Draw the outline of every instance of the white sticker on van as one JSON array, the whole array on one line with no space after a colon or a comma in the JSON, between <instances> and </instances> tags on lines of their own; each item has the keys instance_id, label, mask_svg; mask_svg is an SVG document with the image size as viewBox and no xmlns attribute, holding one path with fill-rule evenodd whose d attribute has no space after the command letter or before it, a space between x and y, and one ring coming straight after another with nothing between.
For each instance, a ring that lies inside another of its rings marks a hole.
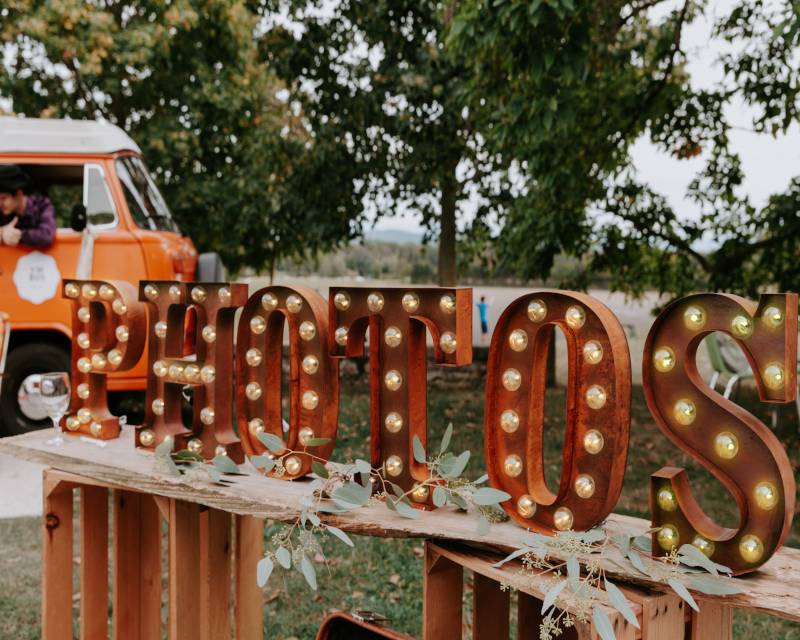
<instances>
[{"instance_id":1,"label":"white sticker on van","mask_svg":"<svg viewBox=\"0 0 800 640\"><path fill-rule=\"evenodd\" d=\"M61 277L56 261L53 257L34 250L18 260L13 278L19 297L34 304L40 304L55 297L60 283Z\"/></svg>"}]
</instances>

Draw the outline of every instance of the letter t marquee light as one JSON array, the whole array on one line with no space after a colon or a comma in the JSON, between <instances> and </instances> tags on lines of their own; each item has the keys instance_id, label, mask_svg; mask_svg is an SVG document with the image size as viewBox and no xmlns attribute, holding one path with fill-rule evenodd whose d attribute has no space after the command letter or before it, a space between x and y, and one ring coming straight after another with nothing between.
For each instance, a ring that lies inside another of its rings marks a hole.
<instances>
[{"instance_id":1,"label":"letter t marquee light","mask_svg":"<svg viewBox=\"0 0 800 640\"><path fill-rule=\"evenodd\" d=\"M428 478L427 465L415 461L412 452L413 437L417 435L425 446L427 422L426 389L427 385L426 328L432 336L435 362L445 366L458 366L470 363L472 356L472 290L465 288L421 288L415 289L393 288L331 288L329 296L330 331L332 330L331 353L334 357L363 356L365 334L369 329L370 365L370 388L371 454L373 467L383 467L386 478L407 491ZM419 504L431 504L429 492L425 488L412 493L412 499Z\"/></svg>"}]
</instances>

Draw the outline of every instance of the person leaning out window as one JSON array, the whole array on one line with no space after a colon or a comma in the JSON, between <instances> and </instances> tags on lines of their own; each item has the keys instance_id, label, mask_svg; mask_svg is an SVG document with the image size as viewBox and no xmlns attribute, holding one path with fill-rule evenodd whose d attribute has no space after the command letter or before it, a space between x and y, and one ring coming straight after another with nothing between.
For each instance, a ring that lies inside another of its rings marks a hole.
<instances>
[{"instance_id":1,"label":"person leaning out window","mask_svg":"<svg viewBox=\"0 0 800 640\"><path fill-rule=\"evenodd\" d=\"M27 195L26 190L30 183L30 179L18 165L0 165L0 244L12 246L23 245L43 248L51 245L55 237L56 225L54 208L50 199L42 195Z\"/></svg>"}]
</instances>

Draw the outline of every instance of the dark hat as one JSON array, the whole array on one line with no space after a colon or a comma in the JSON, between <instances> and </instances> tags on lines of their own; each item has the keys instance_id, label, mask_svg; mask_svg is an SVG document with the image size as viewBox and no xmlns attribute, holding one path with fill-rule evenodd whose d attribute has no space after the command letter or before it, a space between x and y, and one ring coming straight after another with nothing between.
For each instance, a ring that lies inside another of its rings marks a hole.
<instances>
[{"instance_id":1,"label":"dark hat","mask_svg":"<svg viewBox=\"0 0 800 640\"><path fill-rule=\"evenodd\" d=\"M0 164L0 193L14 193L20 189L24 189L29 183L29 177L17 164Z\"/></svg>"}]
</instances>

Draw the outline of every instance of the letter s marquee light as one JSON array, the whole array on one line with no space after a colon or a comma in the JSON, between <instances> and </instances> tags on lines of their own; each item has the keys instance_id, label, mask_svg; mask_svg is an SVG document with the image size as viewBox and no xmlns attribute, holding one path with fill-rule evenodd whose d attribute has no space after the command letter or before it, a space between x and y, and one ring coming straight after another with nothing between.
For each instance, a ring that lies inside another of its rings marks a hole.
<instances>
[{"instance_id":1,"label":"letter s marquee light","mask_svg":"<svg viewBox=\"0 0 800 640\"><path fill-rule=\"evenodd\" d=\"M427 419L426 391L427 381L426 328L432 336L435 362L447 366L470 364L472 356L472 290L465 288L331 288L329 296L330 329L334 332L330 352L337 358L363 355L365 334L369 328L371 450L372 466L384 468L384 475L391 481L407 491L417 483L428 479L427 465L415 461L412 452L413 437L418 435L424 447L426 443ZM421 505L432 505L430 492L425 487L411 493L413 501Z\"/></svg>"},{"instance_id":2,"label":"letter s marquee light","mask_svg":"<svg viewBox=\"0 0 800 640\"><path fill-rule=\"evenodd\" d=\"M758 305L734 295L710 293L686 297L668 306L655 321L646 340L643 367L644 390L649 408L662 431L681 449L691 455L720 480L736 500L740 515L739 529L724 528L711 521L693 497L685 470L665 467L651 477L651 506L653 526L661 529L653 534L653 550L664 553L681 544L692 543L716 562L730 567L736 575L751 572L769 559L789 533L795 506L795 481L788 455L774 434L757 418L709 388L699 375L696 365L696 350L707 334L717 331L729 334L743 350L752 368L761 399L766 402L785 403L794 400L796 392L797 332L798 294L762 294Z\"/></svg>"},{"instance_id":3,"label":"letter s marquee light","mask_svg":"<svg viewBox=\"0 0 800 640\"><path fill-rule=\"evenodd\" d=\"M502 505L512 519L524 526L545 531L574 529L586 530L603 520L612 510L621 492L628 447L631 390L629 349L622 327L610 310L590 296L575 292L539 291L518 298L502 313L492 338L487 373L484 433L487 468L492 486L508 491L513 498ZM561 481L557 494L551 492L545 482L543 459L544 402L548 347L552 338L554 325L560 327L565 333L569 366L567 393L567 410Z\"/></svg>"}]
</instances>

